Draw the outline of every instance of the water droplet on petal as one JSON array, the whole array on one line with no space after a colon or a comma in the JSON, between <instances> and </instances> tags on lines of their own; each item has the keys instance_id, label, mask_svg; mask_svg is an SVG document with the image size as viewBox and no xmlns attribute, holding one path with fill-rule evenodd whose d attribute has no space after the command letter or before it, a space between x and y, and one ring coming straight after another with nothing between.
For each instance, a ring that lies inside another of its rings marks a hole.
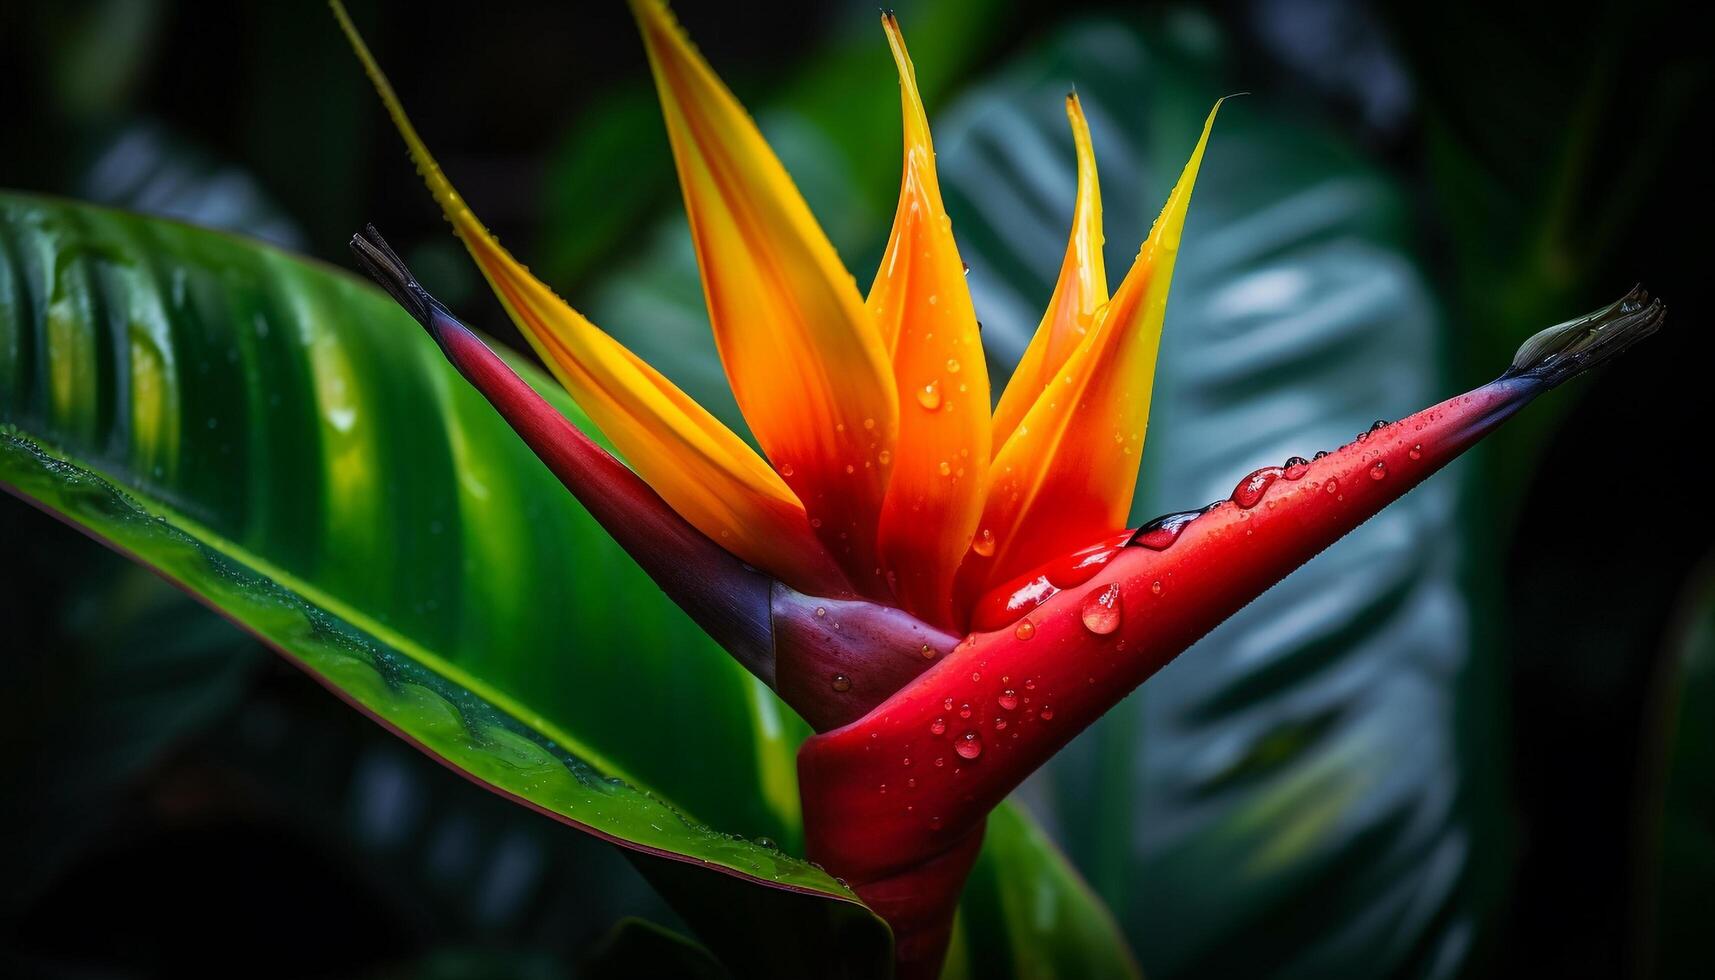
<instances>
[{"instance_id":1,"label":"water droplet on petal","mask_svg":"<svg viewBox=\"0 0 1715 980\"><path fill-rule=\"evenodd\" d=\"M766 849L777 849L778 845L774 840L765 836L757 838L756 844Z\"/></svg>"},{"instance_id":2,"label":"water droplet on petal","mask_svg":"<svg viewBox=\"0 0 1715 980\"><path fill-rule=\"evenodd\" d=\"M972 542L972 551L982 557L992 557L996 549L996 543L992 530L984 528L978 533Z\"/></svg>"},{"instance_id":3,"label":"water droplet on petal","mask_svg":"<svg viewBox=\"0 0 1715 980\"><path fill-rule=\"evenodd\" d=\"M1035 635L1036 629L1034 625L1028 618L1020 622L1016 627L1014 631L1016 638L1022 641L1026 641L1030 639Z\"/></svg>"},{"instance_id":4,"label":"water droplet on petal","mask_svg":"<svg viewBox=\"0 0 1715 980\"><path fill-rule=\"evenodd\" d=\"M972 712L972 708L970 704L967 703L962 705L959 710L959 716L964 719L971 717Z\"/></svg>"},{"instance_id":5,"label":"water droplet on petal","mask_svg":"<svg viewBox=\"0 0 1715 980\"><path fill-rule=\"evenodd\" d=\"M818 606L814 611L814 615L818 618L824 618L827 614L826 608Z\"/></svg>"},{"instance_id":6,"label":"water droplet on petal","mask_svg":"<svg viewBox=\"0 0 1715 980\"><path fill-rule=\"evenodd\" d=\"M1246 476L1233 491L1230 498L1241 508L1250 509L1260 502L1267 490L1283 472L1280 467L1263 467Z\"/></svg>"},{"instance_id":7,"label":"water droplet on petal","mask_svg":"<svg viewBox=\"0 0 1715 980\"><path fill-rule=\"evenodd\" d=\"M1045 706L1039 711L1039 717L1044 721L1049 721L1053 719L1054 715L1054 711L1051 707Z\"/></svg>"},{"instance_id":8,"label":"water droplet on petal","mask_svg":"<svg viewBox=\"0 0 1715 980\"><path fill-rule=\"evenodd\" d=\"M1312 457L1312 461L1320 460L1329 455L1329 451L1317 451Z\"/></svg>"},{"instance_id":9,"label":"water droplet on petal","mask_svg":"<svg viewBox=\"0 0 1715 980\"><path fill-rule=\"evenodd\" d=\"M1307 472L1309 465L1309 461L1300 456L1294 456L1286 460L1282 473L1283 478L1290 481L1295 481L1302 478Z\"/></svg>"},{"instance_id":10,"label":"water droplet on petal","mask_svg":"<svg viewBox=\"0 0 1715 980\"><path fill-rule=\"evenodd\" d=\"M968 760L977 758L982 753L982 744L977 732L967 732L956 742L956 752L963 758Z\"/></svg>"},{"instance_id":11,"label":"water droplet on petal","mask_svg":"<svg viewBox=\"0 0 1715 980\"><path fill-rule=\"evenodd\" d=\"M927 644L921 646L920 652L924 659L933 659L936 654L934 649Z\"/></svg>"},{"instance_id":12,"label":"water droplet on petal","mask_svg":"<svg viewBox=\"0 0 1715 980\"><path fill-rule=\"evenodd\" d=\"M1007 711L1016 710L1018 703L1018 696L1014 690L1009 689L1004 691L997 699L998 706Z\"/></svg>"},{"instance_id":13,"label":"water droplet on petal","mask_svg":"<svg viewBox=\"0 0 1715 980\"><path fill-rule=\"evenodd\" d=\"M845 674L834 674L831 684L834 691L843 693L849 690L851 686L851 681Z\"/></svg>"},{"instance_id":14,"label":"water droplet on petal","mask_svg":"<svg viewBox=\"0 0 1715 980\"><path fill-rule=\"evenodd\" d=\"M931 734L936 735L944 734L946 727L945 720L941 718L937 718L930 724L930 730Z\"/></svg>"},{"instance_id":15,"label":"water droplet on petal","mask_svg":"<svg viewBox=\"0 0 1715 980\"><path fill-rule=\"evenodd\" d=\"M1159 579L1152 582L1150 587L1152 594L1160 596L1163 591L1163 584Z\"/></svg>"},{"instance_id":16,"label":"water droplet on petal","mask_svg":"<svg viewBox=\"0 0 1715 980\"><path fill-rule=\"evenodd\" d=\"M928 411L937 411L942 405L942 396L938 382L931 382L919 388L916 394L916 400L922 408Z\"/></svg>"},{"instance_id":17,"label":"water droplet on petal","mask_svg":"<svg viewBox=\"0 0 1715 980\"><path fill-rule=\"evenodd\" d=\"M1337 493L1338 489L1338 482L1337 478L1330 478L1324 485L1324 489L1326 493L1333 494Z\"/></svg>"},{"instance_id":18,"label":"water droplet on petal","mask_svg":"<svg viewBox=\"0 0 1715 980\"><path fill-rule=\"evenodd\" d=\"M1369 475L1372 480L1379 481L1385 478L1387 474L1386 464L1383 460L1377 459L1369 470Z\"/></svg>"},{"instance_id":19,"label":"water droplet on petal","mask_svg":"<svg viewBox=\"0 0 1715 980\"><path fill-rule=\"evenodd\" d=\"M1369 430L1371 432L1379 431L1392 423L1384 419L1379 419L1373 422Z\"/></svg>"},{"instance_id":20,"label":"water droplet on petal","mask_svg":"<svg viewBox=\"0 0 1715 980\"><path fill-rule=\"evenodd\" d=\"M1416 444L1408 451L1409 458L1415 461L1420 459L1422 454L1422 448L1421 444Z\"/></svg>"},{"instance_id":21,"label":"water droplet on petal","mask_svg":"<svg viewBox=\"0 0 1715 980\"><path fill-rule=\"evenodd\" d=\"M1110 583L1105 587L1092 591L1085 597L1081 610L1081 619L1086 629L1097 635L1109 635L1119 628L1122 615L1121 589L1118 583Z\"/></svg>"},{"instance_id":22,"label":"water droplet on petal","mask_svg":"<svg viewBox=\"0 0 1715 980\"><path fill-rule=\"evenodd\" d=\"M940 830L943 824L943 819L939 816L932 816L929 821L929 826L934 830Z\"/></svg>"},{"instance_id":23,"label":"water droplet on petal","mask_svg":"<svg viewBox=\"0 0 1715 980\"><path fill-rule=\"evenodd\" d=\"M993 726L996 731L1002 731L1006 729L1008 722L1006 718L998 716L994 719Z\"/></svg>"},{"instance_id":24,"label":"water droplet on petal","mask_svg":"<svg viewBox=\"0 0 1715 980\"><path fill-rule=\"evenodd\" d=\"M960 371L961 367L960 363L955 359L949 359L946 363L947 370L951 373L956 373Z\"/></svg>"},{"instance_id":25,"label":"water droplet on petal","mask_svg":"<svg viewBox=\"0 0 1715 980\"><path fill-rule=\"evenodd\" d=\"M795 472L794 467L790 464L784 464L780 470L781 475L788 478L792 477Z\"/></svg>"}]
</instances>

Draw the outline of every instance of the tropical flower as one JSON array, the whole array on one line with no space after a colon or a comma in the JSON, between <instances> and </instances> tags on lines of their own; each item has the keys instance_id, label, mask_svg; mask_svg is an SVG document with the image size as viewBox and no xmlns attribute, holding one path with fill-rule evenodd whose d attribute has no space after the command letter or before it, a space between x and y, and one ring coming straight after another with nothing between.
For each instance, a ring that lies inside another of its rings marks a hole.
<instances>
[{"instance_id":1,"label":"tropical flower","mask_svg":"<svg viewBox=\"0 0 1715 980\"><path fill-rule=\"evenodd\" d=\"M889 243L867 294L861 292L752 120L691 44L660 0L631 0L658 87L721 361L760 452L556 295L495 241L443 174L341 7L334 7L430 190L523 335L626 462L622 464L556 413L424 289L372 228L352 241L360 261L431 333L451 361L677 603L819 731L799 752L808 855L847 881L894 928L901 976L934 976L945 952L954 904L979 847L985 815L1030 772L1172 657L1280 578L1462 452L1536 395L1657 329L1663 310L1638 290L1607 309L1539 333L1498 381L1392 424L1380 423L1343 448L1252 472L1222 502L1126 528L1149 415L1151 382L1180 238L1218 102L1167 202L1116 290L1108 291L1093 141L1075 94L1066 100L1078 162L1078 190L1066 255L1040 327L998 400L991 395L979 325L937 179L932 138L898 20L881 16L899 75L903 116L903 178Z\"/></svg>"}]
</instances>

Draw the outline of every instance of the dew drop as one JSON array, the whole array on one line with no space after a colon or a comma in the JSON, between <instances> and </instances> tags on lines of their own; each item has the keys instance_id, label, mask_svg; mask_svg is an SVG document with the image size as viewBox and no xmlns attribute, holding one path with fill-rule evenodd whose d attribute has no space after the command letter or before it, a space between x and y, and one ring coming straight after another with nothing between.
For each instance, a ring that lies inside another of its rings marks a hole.
<instances>
[{"instance_id":1,"label":"dew drop","mask_svg":"<svg viewBox=\"0 0 1715 980\"><path fill-rule=\"evenodd\" d=\"M756 839L755 843L761 847L772 850L778 848L778 844L771 838L764 836Z\"/></svg>"},{"instance_id":2,"label":"dew drop","mask_svg":"<svg viewBox=\"0 0 1715 980\"><path fill-rule=\"evenodd\" d=\"M1028 618L1019 622L1014 631L1016 638L1022 641L1026 641L1030 639L1035 635L1036 629L1034 625Z\"/></svg>"},{"instance_id":3,"label":"dew drop","mask_svg":"<svg viewBox=\"0 0 1715 980\"><path fill-rule=\"evenodd\" d=\"M1039 711L1039 717L1044 721L1051 721L1054 716L1054 711L1051 707L1045 706Z\"/></svg>"},{"instance_id":4,"label":"dew drop","mask_svg":"<svg viewBox=\"0 0 1715 980\"><path fill-rule=\"evenodd\" d=\"M1295 481L1302 478L1307 472L1309 465L1309 461L1300 456L1294 456L1286 460L1282 473L1283 478L1289 481Z\"/></svg>"},{"instance_id":5,"label":"dew drop","mask_svg":"<svg viewBox=\"0 0 1715 980\"><path fill-rule=\"evenodd\" d=\"M970 704L966 703L961 705L959 709L959 716L963 719L967 719L971 717L972 712L972 708Z\"/></svg>"},{"instance_id":6,"label":"dew drop","mask_svg":"<svg viewBox=\"0 0 1715 980\"><path fill-rule=\"evenodd\" d=\"M1164 550L1172 545L1191 522L1202 515L1203 511L1187 511L1160 516L1140 526L1131 539L1131 543L1153 550Z\"/></svg>"},{"instance_id":7,"label":"dew drop","mask_svg":"<svg viewBox=\"0 0 1715 980\"><path fill-rule=\"evenodd\" d=\"M1121 589L1118 583L1111 583L1104 587L1090 592L1085 598L1081 608L1081 619L1086 629L1097 635L1107 635L1116 631L1120 626L1122 615Z\"/></svg>"},{"instance_id":8,"label":"dew drop","mask_svg":"<svg viewBox=\"0 0 1715 980\"><path fill-rule=\"evenodd\" d=\"M1422 454L1422 448L1421 444L1416 444L1410 449L1408 454L1410 459L1415 461L1420 459Z\"/></svg>"},{"instance_id":9,"label":"dew drop","mask_svg":"<svg viewBox=\"0 0 1715 980\"><path fill-rule=\"evenodd\" d=\"M925 644L921 646L920 652L924 659L932 659L936 656L934 649L930 646Z\"/></svg>"},{"instance_id":10,"label":"dew drop","mask_svg":"<svg viewBox=\"0 0 1715 980\"><path fill-rule=\"evenodd\" d=\"M883 449L878 453L878 462L883 466L889 465L891 461L891 451Z\"/></svg>"},{"instance_id":11,"label":"dew drop","mask_svg":"<svg viewBox=\"0 0 1715 980\"><path fill-rule=\"evenodd\" d=\"M845 692L849 690L851 686L851 681L846 675L836 673L832 678L831 685L833 690L837 692Z\"/></svg>"},{"instance_id":12,"label":"dew drop","mask_svg":"<svg viewBox=\"0 0 1715 980\"><path fill-rule=\"evenodd\" d=\"M932 816L929 820L929 825L932 830L940 830L943 824L943 818L939 816Z\"/></svg>"},{"instance_id":13,"label":"dew drop","mask_svg":"<svg viewBox=\"0 0 1715 980\"><path fill-rule=\"evenodd\" d=\"M792 477L795 473L794 467L790 464L784 464L780 470L781 476L788 478Z\"/></svg>"},{"instance_id":14,"label":"dew drop","mask_svg":"<svg viewBox=\"0 0 1715 980\"><path fill-rule=\"evenodd\" d=\"M946 729L946 725L943 718L937 718L930 724L930 732L934 735L943 735Z\"/></svg>"},{"instance_id":15,"label":"dew drop","mask_svg":"<svg viewBox=\"0 0 1715 980\"><path fill-rule=\"evenodd\" d=\"M994 719L993 726L996 731L1002 731L1006 729L1008 722L1006 718L1001 716L998 716Z\"/></svg>"},{"instance_id":16,"label":"dew drop","mask_svg":"<svg viewBox=\"0 0 1715 980\"><path fill-rule=\"evenodd\" d=\"M1323 450L1315 453L1312 458L1312 461L1320 460L1329 455L1329 451Z\"/></svg>"},{"instance_id":17,"label":"dew drop","mask_svg":"<svg viewBox=\"0 0 1715 980\"><path fill-rule=\"evenodd\" d=\"M1016 709L1018 705L1018 696L1014 690L1009 689L1004 691L997 699L998 706L1004 710L1011 711Z\"/></svg>"},{"instance_id":18,"label":"dew drop","mask_svg":"<svg viewBox=\"0 0 1715 980\"><path fill-rule=\"evenodd\" d=\"M953 698L949 697L944 699L943 704L944 709L948 710L952 710L954 703Z\"/></svg>"},{"instance_id":19,"label":"dew drop","mask_svg":"<svg viewBox=\"0 0 1715 980\"><path fill-rule=\"evenodd\" d=\"M952 471L949 461L944 460L939 463L938 470L943 477L950 476Z\"/></svg>"},{"instance_id":20,"label":"dew drop","mask_svg":"<svg viewBox=\"0 0 1715 980\"><path fill-rule=\"evenodd\" d=\"M916 400L922 408L928 411L937 411L942 405L942 396L938 382L931 382L918 389L916 396Z\"/></svg>"},{"instance_id":21,"label":"dew drop","mask_svg":"<svg viewBox=\"0 0 1715 980\"><path fill-rule=\"evenodd\" d=\"M951 373L956 373L960 371L961 367L960 363L955 359L949 359L946 363L947 370Z\"/></svg>"},{"instance_id":22,"label":"dew drop","mask_svg":"<svg viewBox=\"0 0 1715 980\"><path fill-rule=\"evenodd\" d=\"M1370 468L1368 472L1371 479L1375 481L1379 481L1385 478L1387 474L1386 463L1378 458Z\"/></svg>"},{"instance_id":23,"label":"dew drop","mask_svg":"<svg viewBox=\"0 0 1715 980\"><path fill-rule=\"evenodd\" d=\"M1332 495L1338 492L1338 482L1337 478L1330 478L1324 485L1324 491Z\"/></svg>"},{"instance_id":24,"label":"dew drop","mask_svg":"<svg viewBox=\"0 0 1715 980\"><path fill-rule=\"evenodd\" d=\"M1036 686L1035 680L1031 679L1026 681L1025 686L1025 690L1035 690Z\"/></svg>"},{"instance_id":25,"label":"dew drop","mask_svg":"<svg viewBox=\"0 0 1715 980\"><path fill-rule=\"evenodd\" d=\"M912 764L912 759L909 757L904 757L901 764L905 767L910 767Z\"/></svg>"},{"instance_id":26,"label":"dew drop","mask_svg":"<svg viewBox=\"0 0 1715 980\"><path fill-rule=\"evenodd\" d=\"M814 611L814 615L818 618L825 618L827 614L826 608L818 606Z\"/></svg>"},{"instance_id":27,"label":"dew drop","mask_svg":"<svg viewBox=\"0 0 1715 980\"><path fill-rule=\"evenodd\" d=\"M1150 587L1152 594L1159 596L1163 591L1163 584L1159 579L1152 582Z\"/></svg>"},{"instance_id":28,"label":"dew drop","mask_svg":"<svg viewBox=\"0 0 1715 980\"><path fill-rule=\"evenodd\" d=\"M963 758L968 760L977 758L982 753L982 744L977 732L967 732L956 742L956 752Z\"/></svg>"},{"instance_id":29,"label":"dew drop","mask_svg":"<svg viewBox=\"0 0 1715 980\"><path fill-rule=\"evenodd\" d=\"M1282 468L1270 466L1258 469L1245 477L1235 488L1230 498L1240 507L1248 510L1260 502L1267 490L1282 474Z\"/></svg>"},{"instance_id":30,"label":"dew drop","mask_svg":"<svg viewBox=\"0 0 1715 980\"><path fill-rule=\"evenodd\" d=\"M980 531L973 541L971 550L981 557L992 557L996 549L996 543L992 530L984 528Z\"/></svg>"}]
</instances>

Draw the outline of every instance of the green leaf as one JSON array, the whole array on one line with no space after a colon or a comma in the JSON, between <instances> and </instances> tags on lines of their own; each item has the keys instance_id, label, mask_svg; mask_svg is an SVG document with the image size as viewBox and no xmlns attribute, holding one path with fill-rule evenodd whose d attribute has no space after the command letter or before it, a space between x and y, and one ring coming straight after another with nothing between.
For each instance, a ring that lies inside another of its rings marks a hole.
<instances>
[{"instance_id":1,"label":"green leaf","mask_svg":"<svg viewBox=\"0 0 1715 980\"><path fill-rule=\"evenodd\" d=\"M1458 470L1424 486L1296 573L1187 652L1054 760L1025 794L1118 915L1150 976L1257 975L1362 976L1458 970L1484 921L1502 810L1493 740L1497 679L1478 657L1457 572L1462 547L1453 516ZM1394 418L1452 393L1442 374L1441 316L1414 249L1407 198L1384 174L1330 134L1254 96L1228 101L1217 118L1186 226L1166 322L1135 519L1222 499L1248 470L1344 443L1378 417ZM949 109L936 128L942 180L996 373L1008 371L1035 328L1065 247L1076 174L1061 98L1075 86L1089 118L1103 183L1109 278L1117 284L1182 166L1212 103L1235 90L1215 24L1183 11L1138 23L1102 20L1069 26Z\"/></svg>"},{"instance_id":2,"label":"green leaf","mask_svg":"<svg viewBox=\"0 0 1715 980\"><path fill-rule=\"evenodd\" d=\"M639 851L692 863L714 893L759 882L788 890L777 904L803 935L839 935L856 948L886 949L885 928L829 876L784 852L710 827L793 844L798 833L791 753L799 728L764 690L669 605L386 297L352 277L220 234L51 200L0 196L0 483L152 567L292 659L341 696L470 778L558 819ZM584 421L550 383L531 375L577 423Z\"/></svg>"},{"instance_id":3,"label":"green leaf","mask_svg":"<svg viewBox=\"0 0 1715 980\"><path fill-rule=\"evenodd\" d=\"M1132 980L1141 974L1112 915L1054 844L1024 810L1010 803L1000 806L989 819L981 855L965 891L949 966L942 980L964 977L1077 978L1084 980Z\"/></svg>"}]
</instances>

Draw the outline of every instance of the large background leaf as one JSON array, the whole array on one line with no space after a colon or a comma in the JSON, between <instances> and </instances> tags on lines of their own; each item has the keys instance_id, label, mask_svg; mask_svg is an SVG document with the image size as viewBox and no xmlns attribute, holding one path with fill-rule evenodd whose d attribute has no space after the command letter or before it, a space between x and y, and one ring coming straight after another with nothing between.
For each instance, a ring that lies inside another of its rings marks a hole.
<instances>
[{"instance_id":1,"label":"large background leaf","mask_svg":"<svg viewBox=\"0 0 1715 980\"><path fill-rule=\"evenodd\" d=\"M1 206L0 392L8 431L0 445L0 473L11 488L143 560L297 660L332 688L476 779L559 817L622 841L826 896L786 902L803 915L803 936L825 929L877 954L880 927L826 875L766 845L708 829L689 813L762 837L791 841L796 821L786 727L773 700L675 612L382 294L352 279L205 231L40 200L9 198Z\"/></svg>"}]
</instances>

